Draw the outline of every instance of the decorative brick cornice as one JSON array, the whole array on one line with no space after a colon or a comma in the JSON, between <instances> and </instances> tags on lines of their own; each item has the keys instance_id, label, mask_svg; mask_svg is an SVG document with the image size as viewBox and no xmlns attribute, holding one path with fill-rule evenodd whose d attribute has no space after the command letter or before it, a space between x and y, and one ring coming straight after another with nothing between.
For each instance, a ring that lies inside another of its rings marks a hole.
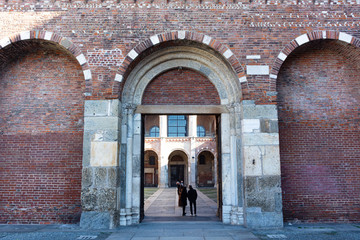
<instances>
[{"instance_id":1,"label":"decorative brick cornice","mask_svg":"<svg viewBox=\"0 0 360 240\"><path fill-rule=\"evenodd\" d=\"M58 44L63 48L64 48L74 56L82 68L86 86L85 95L91 95L92 90L91 89L91 81L92 77L90 69L86 58L79 48L71 41L67 38L61 36L55 33L49 31L35 30L26 31L7 37L0 39L0 50L11 44L21 41L36 39L41 40L54 42Z\"/></svg>"}]
</instances>

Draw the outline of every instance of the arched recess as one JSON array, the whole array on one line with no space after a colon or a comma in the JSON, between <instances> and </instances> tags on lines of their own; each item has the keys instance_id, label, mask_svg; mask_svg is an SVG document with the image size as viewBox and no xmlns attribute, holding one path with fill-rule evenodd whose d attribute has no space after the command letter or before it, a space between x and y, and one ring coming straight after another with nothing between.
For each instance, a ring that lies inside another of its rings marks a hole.
<instances>
[{"instance_id":1,"label":"arched recess","mask_svg":"<svg viewBox=\"0 0 360 240\"><path fill-rule=\"evenodd\" d=\"M222 172L222 199L221 216L224 223L234 222L236 224L243 223L243 210L242 181L240 181L242 172L236 170L240 160L241 130L241 107L240 103L242 98L241 87L241 82L246 80L243 71L237 72L241 65L235 71L232 59L236 58L230 50L219 45L213 49L214 40L209 37L180 31L169 34L170 38L162 38L160 34L146 41L135 50L130 52L126 59L126 67L120 69L122 75L118 74L115 81L124 81L121 98L122 110L122 118L121 127L123 134L121 149L122 156L126 156L120 160L121 171L126 172L126 181L121 188L121 195L125 196L126 200L120 203L120 225L138 224L140 217L140 210L141 206L139 185L141 181L140 167L141 151L140 145L141 139L141 114L174 114L174 107L179 114L202 114L206 112L193 112L194 106L186 107L182 105L161 106L150 113L142 110L141 106L143 94L148 84L157 76L172 69L183 68L195 71L205 76L215 87L220 98L220 105L207 105L210 110L205 114L214 114L219 116L221 143L221 152ZM200 37L195 42L194 36ZM200 111L205 108L199 106ZM219 48L223 51L213 50ZM233 214L233 219L229 216Z\"/></svg>"},{"instance_id":2,"label":"arched recess","mask_svg":"<svg viewBox=\"0 0 360 240\"><path fill-rule=\"evenodd\" d=\"M319 31L297 38L291 51L285 56L278 73L276 84L278 93L279 125L280 153L283 199L283 211L285 221L299 220L305 222L336 222L359 221L360 217L355 205L359 202L359 177L358 170L359 164L353 160L359 158L360 141L359 137L360 67L360 40L345 33L330 31Z\"/></svg>"},{"instance_id":3,"label":"arched recess","mask_svg":"<svg viewBox=\"0 0 360 240\"><path fill-rule=\"evenodd\" d=\"M216 161L215 156L211 151L207 150L203 150L197 154L197 186L200 187L214 187L216 182Z\"/></svg>"},{"instance_id":4,"label":"arched recess","mask_svg":"<svg viewBox=\"0 0 360 240\"><path fill-rule=\"evenodd\" d=\"M52 42L56 44L60 47L64 49L76 58L81 67L82 68L86 87L85 92L85 96L91 96L92 90L91 86L92 84L91 80L92 78L91 71L85 56L81 51L81 49L75 45L72 41L53 32L48 31L36 30L32 30L30 31L26 31L7 37L0 39L0 57L1 65L8 56L3 52L13 44L21 42L25 42L31 40L40 40L48 42Z\"/></svg>"},{"instance_id":5,"label":"arched recess","mask_svg":"<svg viewBox=\"0 0 360 240\"><path fill-rule=\"evenodd\" d=\"M169 187L175 187L178 180L183 181L186 186L188 183L188 171L187 171L189 163L189 157L187 153L186 153L182 150L176 150L172 152L171 152L168 158L168 179Z\"/></svg>"},{"instance_id":6,"label":"arched recess","mask_svg":"<svg viewBox=\"0 0 360 240\"><path fill-rule=\"evenodd\" d=\"M146 149L144 155L144 175L145 181L144 183L145 187L157 187L159 182L158 172L159 172L158 168L159 168L158 154L155 150L151 149L152 150Z\"/></svg>"},{"instance_id":7,"label":"arched recess","mask_svg":"<svg viewBox=\"0 0 360 240\"><path fill-rule=\"evenodd\" d=\"M325 39L329 39L338 40L352 45L356 47L360 47L360 39L343 32L333 31L327 31L317 31L309 32L305 34L299 36L293 40L283 48L283 50L279 53L272 66L270 74L270 79L272 79L270 86L275 86L277 77L278 74L282 65L289 55L297 48L302 45L315 40Z\"/></svg>"},{"instance_id":8,"label":"arched recess","mask_svg":"<svg viewBox=\"0 0 360 240\"><path fill-rule=\"evenodd\" d=\"M49 32L35 31L28 31L0 40L0 59L0 153L3 166L8 166L6 172L12 174L0 174L0 185L5 194L1 195L5 206L13 205L11 209L6 207L1 209L3 221L18 223L78 223L81 212L81 178L83 149L85 85L83 67L79 61L80 57L76 59L70 50L77 52L75 46L65 39ZM12 189L18 189L15 193Z\"/></svg>"}]
</instances>

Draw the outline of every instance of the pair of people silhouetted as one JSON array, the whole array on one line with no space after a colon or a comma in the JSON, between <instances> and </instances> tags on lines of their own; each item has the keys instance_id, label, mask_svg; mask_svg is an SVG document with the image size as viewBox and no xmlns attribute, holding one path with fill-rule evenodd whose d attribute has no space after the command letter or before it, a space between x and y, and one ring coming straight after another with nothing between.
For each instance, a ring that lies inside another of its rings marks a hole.
<instances>
[{"instance_id":1,"label":"pair of people silhouetted","mask_svg":"<svg viewBox=\"0 0 360 240\"><path fill-rule=\"evenodd\" d=\"M179 202L181 202L181 205L183 209L183 214L181 215L185 216L186 214L187 199L189 199L190 205L190 209L191 215L195 214L196 217L196 205L197 193L195 189L190 185L189 186L189 191L187 191L186 186L181 186L180 189ZM193 210L194 207L194 212Z\"/></svg>"}]
</instances>

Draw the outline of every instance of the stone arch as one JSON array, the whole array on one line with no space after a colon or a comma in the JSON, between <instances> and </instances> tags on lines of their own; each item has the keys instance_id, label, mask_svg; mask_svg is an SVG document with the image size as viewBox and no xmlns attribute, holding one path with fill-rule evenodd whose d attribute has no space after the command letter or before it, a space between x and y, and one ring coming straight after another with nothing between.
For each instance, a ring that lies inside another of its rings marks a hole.
<instances>
[{"instance_id":1,"label":"stone arch","mask_svg":"<svg viewBox=\"0 0 360 240\"><path fill-rule=\"evenodd\" d=\"M128 53L118 71L115 77L115 81L113 87L113 93L116 93L119 89L120 82L129 77L129 70L130 66L138 56L146 50L156 45L171 41L181 40L194 42L199 43L210 48L221 55L224 61L229 65L236 76L240 83L246 83L246 79L245 72L238 60L232 51L228 47L216 40L209 36L194 32L188 31L173 31L160 34L157 34L147 39L140 43Z\"/></svg>"},{"instance_id":2,"label":"stone arch","mask_svg":"<svg viewBox=\"0 0 360 240\"><path fill-rule=\"evenodd\" d=\"M288 56L296 49L302 45L309 42L316 40L325 39L329 39L338 40L352 45L356 47L360 47L360 39L343 32L335 31L327 31L313 31L299 36L293 40L282 49L277 57L274 62L271 69L270 74L270 86L276 85L276 79L282 65L285 61Z\"/></svg>"},{"instance_id":3,"label":"stone arch","mask_svg":"<svg viewBox=\"0 0 360 240\"><path fill-rule=\"evenodd\" d=\"M159 166L159 156L158 152L153 149L146 149L144 152L145 157L144 158L144 176L145 180L144 185L148 187L157 187L159 183L159 178L158 180L159 174L158 176ZM150 158L152 156L156 157L155 158L155 162L151 163Z\"/></svg>"},{"instance_id":4,"label":"stone arch","mask_svg":"<svg viewBox=\"0 0 360 240\"><path fill-rule=\"evenodd\" d=\"M26 31L7 37L0 39L0 50L5 48L9 45L13 44L17 42L29 40L41 40L54 42L72 54L76 59L80 65L83 71L86 89L85 90L85 95L91 95L92 90L91 87L91 82L92 78L91 71L85 56L82 52L79 47L78 47L70 40L55 33L47 31L35 30Z\"/></svg>"}]
</instances>

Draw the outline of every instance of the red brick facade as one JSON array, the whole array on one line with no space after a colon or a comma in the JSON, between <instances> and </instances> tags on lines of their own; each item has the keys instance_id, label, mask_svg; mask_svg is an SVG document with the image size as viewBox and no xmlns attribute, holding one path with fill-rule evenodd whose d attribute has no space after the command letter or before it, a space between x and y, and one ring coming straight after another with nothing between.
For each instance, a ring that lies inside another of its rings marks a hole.
<instances>
[{"instance_id":1,"label":"red brick facade","mask_svg":"<svg viewBox=\"0 0 360 240\"><path fill-rule=\"evenodd\" d=\"M176 70L171 70L155 78L147 87L144 93L142 101L143 105L170 105L174 104L187 105L217 105L221 103L216 89L212 83L204 76L191 70L183 69L174 69Z\"/></svg>"},{"instance_id":2,"label":"red brick facade","mask_svg":"<svg viewBox=\"0 0 360 240\"><path fill-rule=\"evenodd\" d=\"M83 146L83 101L90 100L119 99L128 76L137 64L160 48L169 48L176 45L198 47L224 59L226 65L240 81L242 100L252 100L257 104L279 104L280 155L281 161L284 220L321 221L360 221L359 126L359 26L360 7L355 0L293 1L210 1L206 4L198 1L119 1L86 0L74 1L0 0L0 223L70 223L78 221L81 211L80 195ZM219 104L219 97L213 85L202 75L194 71L174 69L159 76L150 83L143 97L143 104ZM269 66L269 74L245 74L249 65Z\"/></svg>"},{"instance_id":3,"label":"red brick facade","mask_svg":"<svg viewBox=\"0 0 360 240\"><path fill-rule=\"evenodd\" d=\"M284 216L285 220L318 221L330 222L335 221L358 221L360 217L359 205L360 201L360 177L359 173L360 143L360 133L359 129L360 111L358 104L360 100L360 74L358 62L359 50L333 40L320 40L301 47L291 54L280 70L277 88L279 92L279 116L282 183Z\"/></svg>"},{"instance_id":4,"label":"red brick facade","mask_svg":"<svg viewBox=\"0 0 360 240\"><path fill-rule=\"evenodd\" d=\"M83 98L84 84L82 71L76 60L60 49L54 49L53 47L34 43L31 47L26 49L11 62L1 71L0 84L0 128L1 132L0 141L0 223L73 223L79 221L81 210L80 195L81 183L83 124Z\"/></svg>"}]
</instances>

